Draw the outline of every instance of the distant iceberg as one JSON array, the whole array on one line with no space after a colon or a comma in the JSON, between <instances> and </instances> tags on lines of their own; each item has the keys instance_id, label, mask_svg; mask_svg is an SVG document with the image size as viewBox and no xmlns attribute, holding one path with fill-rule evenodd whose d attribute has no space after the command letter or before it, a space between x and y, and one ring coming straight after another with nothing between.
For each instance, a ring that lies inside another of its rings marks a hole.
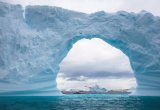
<instances>
[{"instance_id":1,"label":"distant iceberg","mask_svg":"<svg viewBox=\"0 0 160 110\"><path fill-rule=\"evenodd\" d=\"M115 13L110 14L102 11L100 12L89 14L81 13L63 9L62 8L45 6L27 6L24 11L20 5L13 5L5 3L0 2L0 89L0 95L59 95L60 93L56 86L56 77L59 70L59 64L64 58L72 47L74 43L83 38L91 39L92 38L99 38L103 40L113 46L119 49L125 54L129 57L130 63L135 74L136 79L138 85L134 94L137 95L160 95L160 17L153 16L151 13L144 11L137 13L129 13L122 11Z\"/></svg>"}]
</instances>

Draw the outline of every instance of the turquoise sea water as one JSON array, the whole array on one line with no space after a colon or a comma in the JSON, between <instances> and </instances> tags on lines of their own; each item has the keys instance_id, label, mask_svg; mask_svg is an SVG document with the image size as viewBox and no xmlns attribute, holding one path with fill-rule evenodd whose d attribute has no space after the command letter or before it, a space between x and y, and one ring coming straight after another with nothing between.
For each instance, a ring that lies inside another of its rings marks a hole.
<instances>
[{"instance_id":1,"label":"turquoise sea water","mask_svg":"<svg viewBox=\"0 0 160 110\"><path fill-rule=\"evenodd\" d=\"M69 95L49 97L50 96L44 97L0 97L0 110L160 110L160 97L142 97L123 95L118 95L96 94L89 94L91 95L86 94L82 95L78 94L79 95Z\"/></svg>"}]
</instances>

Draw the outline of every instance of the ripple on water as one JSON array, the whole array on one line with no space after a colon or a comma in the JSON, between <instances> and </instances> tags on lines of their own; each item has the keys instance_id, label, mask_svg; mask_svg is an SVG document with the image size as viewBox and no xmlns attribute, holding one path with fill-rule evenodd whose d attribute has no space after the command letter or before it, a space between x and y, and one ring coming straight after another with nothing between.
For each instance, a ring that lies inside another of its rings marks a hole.
<instances>
[{"instance_id":1,"label":"ripple on water","mask_svg":"<svg viewBox=\"0 0 160 110\"><path fill-rule=\"evenodd\" d=\"M44 97L0 97L0 110L160 110L160 97L140 97L124 95L117 95L97 94L83 95L77 94L79 95L68 95L60 96L48 97L50 96Z\"/></svg>"}]
</instances>

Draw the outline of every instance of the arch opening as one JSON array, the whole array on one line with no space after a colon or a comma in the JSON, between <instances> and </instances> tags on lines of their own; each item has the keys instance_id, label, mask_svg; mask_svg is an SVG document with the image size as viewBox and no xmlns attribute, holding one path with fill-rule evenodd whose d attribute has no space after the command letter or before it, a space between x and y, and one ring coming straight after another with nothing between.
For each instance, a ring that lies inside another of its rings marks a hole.
<instances>
[{"instance_id":1,"label":"arch opening","mask_svg":"<svg viewBox=\"0 0 160 110\"><path fill-rule=\"evenodd\" d=\"M95 86L97 85L104 88L108 91L115 90L123 90L128 91L130 92L134 90L137 84L136 85L136 80L133 74L133 71L130 64L128 57L120 50L112 46L106 42L99 38L92 38L91 40L82 38L84 39L77 40L77 42L74 41L74 45L73 46L70 50L67 55L60 64L60 70L57 76L57 86L60 91L71 91L69 90L75 91L79 90L84 91L90 91L90 88Z\"/></svg>"}]
</instances>

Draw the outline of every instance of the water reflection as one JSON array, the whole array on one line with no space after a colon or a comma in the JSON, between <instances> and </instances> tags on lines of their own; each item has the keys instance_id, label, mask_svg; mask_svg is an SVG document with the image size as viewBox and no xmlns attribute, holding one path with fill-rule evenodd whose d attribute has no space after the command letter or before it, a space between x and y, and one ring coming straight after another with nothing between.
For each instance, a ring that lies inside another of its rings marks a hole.
<instances>
[{"instance_id":1,"label":"water reflection","mask_svg":"<svg viewBox=\"0 0 160 110\"><path fill-rule=\"evenodd\" d=\"M92 95L68 95L64 96L46 97L0 97L0 110L160 110L160 97L139 97L124 95L101 95L103 94L96 95L90 94Z\"/></svg>"}]
</instances>

